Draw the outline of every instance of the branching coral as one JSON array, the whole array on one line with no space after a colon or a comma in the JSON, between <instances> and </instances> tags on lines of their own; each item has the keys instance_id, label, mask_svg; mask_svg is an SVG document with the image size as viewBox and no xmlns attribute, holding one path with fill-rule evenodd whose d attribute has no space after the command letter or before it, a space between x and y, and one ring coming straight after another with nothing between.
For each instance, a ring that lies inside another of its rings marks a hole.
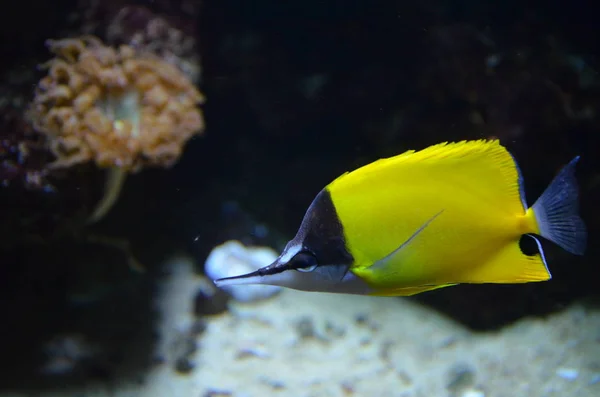
<instances>
[{"instance_id":1,"label":"branching coral","mask_svg":"<svg viewBox=\"0 0 600 397\"><path fill-rule=\"evenodd\" d=\"M41 80L28 113L36 129L48 136L51 150L57 158L51 167L66 167L85 162L93 161L100 167L112 169L105 197L92 216L93 221L103 216L116 200L126 173L138 171L147 166L170 167L177 161L186 142L193 136L202 132L204 128L203 117L198 105L204 103L204 97L178 68L152 54L139 52L129 46L123 45L116 49L104 45L98 38L90 37L49 41L49 48L57 56L47 63L48 75Z\"/></svg>"}]
</instances>

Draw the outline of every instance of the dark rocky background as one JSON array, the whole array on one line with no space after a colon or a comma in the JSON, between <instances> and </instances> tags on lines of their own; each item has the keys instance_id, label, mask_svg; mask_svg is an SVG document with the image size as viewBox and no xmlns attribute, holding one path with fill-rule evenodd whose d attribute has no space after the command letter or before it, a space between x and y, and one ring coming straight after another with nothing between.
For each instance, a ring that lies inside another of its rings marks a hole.
<instances>
[{"instance_id":1,"label":"dark rocky background","mask_svg":"<svg viewBox=\"0 0 600 397\"><path fill-rule=\"evenodd\" d=\"M414 297L477 330L494 329L525 316L541 316L559 310L576 299L598 297L598 241L600 186L600 43L596 7L589 1L479 1L467 0L375 1L179 0L167 1L23 0L3 7L0 16L0 180L0 308L2 335L0 357L12 358L2 366L0 386L18 386L39 361L40 345L56 334L77 332L109 351L101 360L86 364L69 382L116 376L111 365L125 361L133 376L154 358L146 356L153 341L151 296L160 261L175 250L187 250L201 263L214 245L234 237L277 246L293 235L312 197L336 175L378 158L448 140L497 137L515 154L523 170L530 203L540 194L559 167L579 153L583 214L590 231L590 247L585 258L574 257L547 243L545 251L555 278L547 284L460 286ZM123 41L129 27L145 23L142 17L124 22L122 35L111 36L108 26L114 15L126 5L145 6L196 41L198 52L183 54L191 59L200 53L202 76L198 84L209 100L204 107L207 126L205 135L190 142L180 163L170 170L148 170L129 179L118 204L102 223L85 228L79 218L99 198L103 174L89 166L50 176L42 171L48 155L21 114L41 73L35 67L50 57L44 45L46 39L91 33ZM21 142L31 143L35 155L20 160L16 149ZM133 256L148 270L144 275L131 271L126 262ZM252 231L260 224L268 225L267 236L253 238ZM95 236L111 236L117 243L100 244ZM140 353L124 350L135 339ZM43 377L33 383L54 384Z\"/></svg>"}]
</instances>

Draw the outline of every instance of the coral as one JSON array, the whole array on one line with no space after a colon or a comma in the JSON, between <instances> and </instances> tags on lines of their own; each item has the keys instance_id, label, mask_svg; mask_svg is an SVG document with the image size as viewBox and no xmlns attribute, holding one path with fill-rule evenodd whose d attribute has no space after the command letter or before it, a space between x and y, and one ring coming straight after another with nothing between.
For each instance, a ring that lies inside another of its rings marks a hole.
<instances>
[{"instance_id":1,"label":"coral","mask_svg":"<svg viewBox=\"0 0 600 397\"><path fill-rule=\"evenodd\" d=\"M88 221L95 222L102 218L114 204L118 197L127 173L137 172L148 166L170 167L178 160L187 141L204 130L203 115L198 107L205 99L183 72L154 54L137 50L127 45L122 45L117 48L106 46L94 35L78 38L49 41L50 50L57 56L45 65L49 73L39 83L32 103L27 113L35 128L46 136L50 150L58 158L49 166L53 168L66 168L80 163L93 162L100 167L109 169L104 195Z\"/></svg>"},{"instance_id":2,"label":"coral","mask_svg":"<svg viewBox=\"0 0 600 397\"><path fill-rule=\"evenodd\" d=\"M110 22L106 30L106 39L108 43L129 45L139 50L156 54L162 59L178 67L193 81L198 82L201 74L200 61L196 46L196 40L191 36L176 28L166 19L155 14L147 8L136 6L128 6L121 9Z\"/></svg>"},{"instance_id":3,"label":"coral","mask_svg":"<svg viewBox=\"0 0 600 397\"><path fill-rule=\"evenodd\" d=\"M146 166L158 166L169 167L177 161L184 145L192 136L204 130L203 116L197 105L204 102L204 98L184 74L170 64L150 54L138 52L132 47L124 45L116 49L106 46L97 38L90 36L81 38L49 41L49 47L57 56L46 64L48 75L41 80L28 114L35 127L48 137L51 149L57 160L53 163L53 167L66 167L93 160L99 167L118 167L134 173Z\"/></svg>"}]
</instances>

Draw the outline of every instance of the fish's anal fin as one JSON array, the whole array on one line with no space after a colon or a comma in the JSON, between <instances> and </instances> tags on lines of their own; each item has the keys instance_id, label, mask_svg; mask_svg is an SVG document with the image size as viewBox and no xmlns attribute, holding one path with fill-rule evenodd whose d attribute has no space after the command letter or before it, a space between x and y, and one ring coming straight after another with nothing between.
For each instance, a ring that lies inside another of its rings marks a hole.
<instances>
[{"instance_id":1,"label":"fish's anal fin","mask_svg":"<svg viewBox=\"0 0 600 397\"><path fill-rule=\"evenodd\" d=\"M411 243L431 222L441 214L445 210L442 210L436 214L429 219L422 225L405 241L397 248L393 251L373 264L370 268L375 271L382 268L387 267L390 262L398 263L398 256L401 256L407 250Z\"/></svg>"},{"instance_id":2,"label":"fish's anal fin","mask_svg":"<svg viewBox=\"0 0 600 397\"><path fill-rule=\"evenodd\" d=\"M499 283L506 284L535 282L551 280L551 275L546 265L546 261L540 241L535 236L527 234L526 236L533 238L537 244L539 252L532 255L528 255L523 252L518 242L508 244L495 255L483 263L469 269L456 277L458 282L463 283Z\"/></svg>"}]
</instances>

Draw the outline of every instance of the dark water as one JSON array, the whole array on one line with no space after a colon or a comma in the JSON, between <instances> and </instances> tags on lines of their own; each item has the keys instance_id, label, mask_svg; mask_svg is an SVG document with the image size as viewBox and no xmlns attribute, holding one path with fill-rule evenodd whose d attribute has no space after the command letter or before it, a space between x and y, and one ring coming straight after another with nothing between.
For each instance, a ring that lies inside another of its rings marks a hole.
<instances>
[{"instance_id":1,"label":"dark water","mask_svg":"<svg viewBox=\"0 0 600 397\"><path fill-rule=\"evenodd\" d=\"M600 88L597 17L592 2L491 2L426 0L420 1L234 1L158 0L154 1L90 0L49 2L24 0L0 12L1 55L0 106L0 205L0 289L3 336L0 355L11 358L2 372L7 386L30 384L30 370L40 366L39 347L53 335L72 331L97 341L110 351L100 362L89 363L68 382L113 378L112 363L127 361L134 376L152 360L147 353L154 342L151 297L161 261L177 250L190 253L201 264L214 246L230 239L278 247L294 234L307 206L322 187L341 173L379 158L443 141L497 137L515 155L522 169L530 202L541 193L558 168L576 155L582 156L579 172L583 216L589 228L590 247L583 258L573 257L548 244L546 253L555 277L550 282L532 285L466 286L425 294L414 298L477 330L493 330L527 316L545 316L583 298L597 298L600 213L595 206L600 198ZM208 99L203 107L206 131L189 142L176 166L167 169L150 167L129 177L115 207L98 223L88 227L83 220L102 194L104 175L91 163L47 174L43 171L52 157L40 136L24 114L42 72L35 67L51 57L44 44L47 39L94 34L112 45L129 44L137 31L143 31L155 18L162 18L184 38L195 41L195 47L185 47L182 40L170 42L161 36L144 43L151 49L156 44L183 63L202 70L196 84ZM130 17L115 25L114 17L127 5L134 7ZM141 341L140 352L122 354L132 340ZM127 265L133 257L147 270L141 274ZM99 244L97 236L111 237L111 244ZM21 151L24 141L30 148L26 157Z\"/></svg>"}]
</instances>

